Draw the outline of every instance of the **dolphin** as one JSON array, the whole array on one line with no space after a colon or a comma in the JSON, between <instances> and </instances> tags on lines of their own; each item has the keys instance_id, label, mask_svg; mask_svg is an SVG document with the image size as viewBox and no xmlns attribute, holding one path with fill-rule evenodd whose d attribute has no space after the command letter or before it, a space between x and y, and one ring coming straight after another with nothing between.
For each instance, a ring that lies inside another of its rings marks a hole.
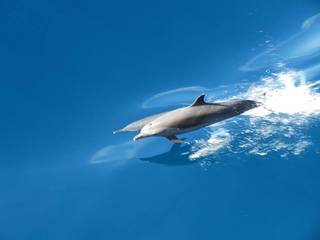
<instances>
[{"instance_id":1,"label":"dolphin","mask_svg":"<svg viewBox=\"0 0 320 240\"><path fill-rule=\"evenodd\" d=\"M141 131L132 139L136 141L143 138L154 136L162 136L177 144L183 143L183 141L177 138L177 135L193 131L213 124L227 119L241 114L249 110L260 106L260 103L252 100L233 100L211 103L205 102L205 95L203 94L195 99L191 105L184 107L150 116L132 123L121 129L114 132L114 133L130 131Z\"/></svg>"}]
</instances>

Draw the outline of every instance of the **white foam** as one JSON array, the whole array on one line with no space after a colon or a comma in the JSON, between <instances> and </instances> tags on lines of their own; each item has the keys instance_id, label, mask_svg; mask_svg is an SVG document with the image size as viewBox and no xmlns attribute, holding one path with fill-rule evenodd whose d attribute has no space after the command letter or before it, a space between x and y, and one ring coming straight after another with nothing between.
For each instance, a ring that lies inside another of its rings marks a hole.
<instances>
[{"instance_id":1,"label":"white foam","mask_svg":"<svg viewBox=\"0 0 320 240\"><path fill-rule=\"evenodd\" d=\"M307 83L304 72L289 71L287 72L282 72L269 77L263 78L261 84L255 86L249 89L245 95L246 98L255 100L262 101L266 108L258 108L249 112L249 115L256 116L264 116L269 115L273 112L266 110L269 109L276 113L282 113L290 115L296 114L305 116L316 115L320 114L320 94L314 91L312 87L315 83ZM287 121L287 119L279 119L282 120ZM262 94L265 93L265 96Z\"/></svg>"},{"instance_id":2,"label":"white foam","mask_svg":"<svg viewBox=\"0 0 320 240\"><path fill-rule=\"evenodd\" d=\"M223 154L245 153L250 155L265 156L272 154L283 158L287 158L294 155L301 155L312 143L312 137L305 131L308 127L314 116L320 115L320 102L319 81L307 82L305 71L285 71L262 78L259 82L253 85L243 92L239 92L237 96L228 96L231 98L242 98L254 100L262 102L263 106L249 111L245 113L246 117L236 117L220 126L214 125L209 129L209 138L206 140L200 140L196 141L192 152L189 157L192 160L201 159L205 157L214 157L222 150L227 148L229 150ZM226 100L229 97L225 96Z\"/></svg>"},{"instance_id":3,"label":"white foam","mask_svg":"<svg viewBox=\"0 0 320 240\"><path fill-rule=\"evenodd\" d=\"M210 138L207 140L202 139L200 140L196 140L194 146L193 144L192 154L190 154L189 158L190 160L194 160L199 158L203 158L214 154L219 150L229 144L231 140L231 136L228 132L223 129L222 129L218 132L212 132Z\"/></svg>"}]
</instances>

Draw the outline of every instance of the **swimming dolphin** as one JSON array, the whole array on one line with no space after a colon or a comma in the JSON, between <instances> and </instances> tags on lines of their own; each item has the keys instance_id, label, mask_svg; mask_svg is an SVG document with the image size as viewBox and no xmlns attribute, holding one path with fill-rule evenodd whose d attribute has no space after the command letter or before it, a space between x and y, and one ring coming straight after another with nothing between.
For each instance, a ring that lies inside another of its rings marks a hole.
<instances>
[{"instance_id":1,"label":"swimming dolphin","mask_svg":"<svg viewBox=\"0 0 320 240\"><path fill-rule=\"evenodd\" d=\"M241 114L249 110L261 106L258 102L251 100L231 100L222 102L210 103L204 102L205 95L201 95L195 99L195 100L190 106L179 108L174 110L153 115L135 122L134 122L119 130L114 132L115 133L127 131L141 131L132 139L136 141L143 138L154 136L161 136L165 137L174 143L183 143L176 135L196 130L207 126Z\"/></svg>"}]
</instances>

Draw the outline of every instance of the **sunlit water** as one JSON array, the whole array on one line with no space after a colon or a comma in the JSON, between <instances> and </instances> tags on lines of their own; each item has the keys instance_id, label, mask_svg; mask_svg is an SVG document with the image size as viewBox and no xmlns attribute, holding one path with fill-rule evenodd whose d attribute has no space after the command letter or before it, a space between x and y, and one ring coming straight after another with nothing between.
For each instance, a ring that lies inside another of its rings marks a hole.
<instances>
[{"instance_id":1,"label":"sunlit water","mask_svg":"<svg viewBox=\"0 0 320 240\"><path fill-rule=\"evenodd\" d=\"M320 240L320 143L319 139L320 41L320 2L315 0L275 1L129 1L1 1L1 40L1 120L0 157L1 161L0 240L183 240ZM179 136L187 144L174 144L163 137L150 137L136 142L131 139L137 134L130 132L113 135L114 131L133 121L158 113L189 105L201 94L206 94L206 102L212 102L233 99L253 99L263 103L261 107L219 123Z\"/></svg>"},{"instance_id":2,"label":"sunlit water","mask_svg":"<svg viewBox=\"0 0 320 240\"><path fill-rule=\"evenodd\" d=\"M307 129L317 122L320 114L320 82L317 78L320 72L320 66L315 59L320 55L319 31L320 27L320 15L316 14L305 20L298 31L286 40L276 44L272 43L269 39L265 39L266 49L252 58L239 69L245 72L250 72L265 69L249 81L241 81L237 84L214 86L187 86L158 93L147 99L141 105L142 110L153 108L170 107L172 109L190 104L196 96L205 93L207 101L211 102L232 99L247 99L259 101L262 105L241 115L220 123L212 125L197 132L184 135L189 148L179 154L186 156L187 161L198 162L202 167L206 168L217 162L217 158L221 156L236 156L240 153L255 156L266 157L272 155L285 159L302 154L308 149L313 147L316 141ZM117 165L121 165L129 160L139 156L155 142L145 141L136 143L129 141L124 143L107 146L96 153L90 158L89 163L111 163ZM158 149L158 153L168 150Z\"/></svg>"}]
</instances>

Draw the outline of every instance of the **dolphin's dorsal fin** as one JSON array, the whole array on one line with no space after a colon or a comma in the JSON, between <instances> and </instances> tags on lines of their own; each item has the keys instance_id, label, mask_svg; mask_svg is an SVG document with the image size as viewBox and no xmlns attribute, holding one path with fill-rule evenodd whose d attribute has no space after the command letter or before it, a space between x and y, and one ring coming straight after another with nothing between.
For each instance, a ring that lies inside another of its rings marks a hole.
<instances>
[{"instance_id":1,"label":"dolphin's dorsal fin","mask_svg":"<svg viewBox=\"0 0 320 240\"><path fill-rule=\"evenodd\" d=\"M196 98L196 100L189 106L198 106L206 104L205 100L204 102L205 95L204 94L200 96Z\"/></svg>"}]
</instances>

